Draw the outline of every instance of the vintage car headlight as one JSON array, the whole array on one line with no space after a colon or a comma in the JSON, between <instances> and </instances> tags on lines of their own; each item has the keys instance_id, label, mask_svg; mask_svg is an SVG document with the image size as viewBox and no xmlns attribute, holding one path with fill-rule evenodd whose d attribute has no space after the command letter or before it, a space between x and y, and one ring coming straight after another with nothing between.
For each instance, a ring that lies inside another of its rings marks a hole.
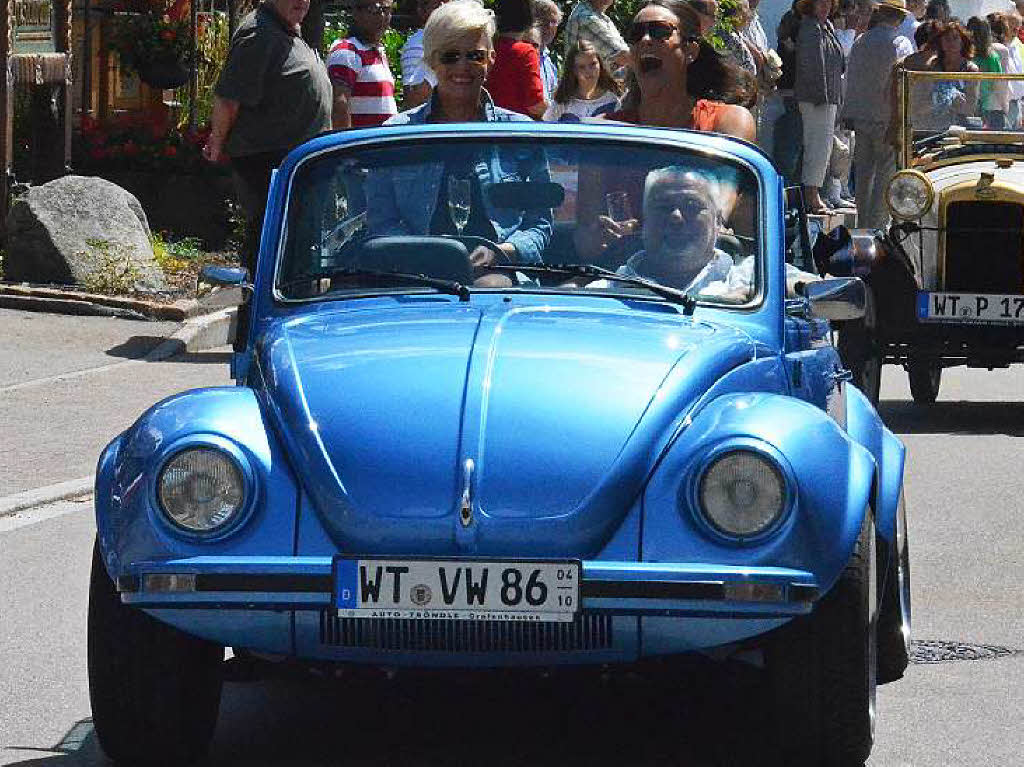
<instances>
[{"instance_id":1,"label":"vintage car headlight","mask_svg":"<svg viewBox=\"0 0 1024 767\"><path fill-rule=\"evenodd\" d=\"M157 483L157 494L161 508L171 522L189 532L206 533L221 529L231 522L243 507L245 492L244 480L240 468L232 457L217 449L201 447L183 450L172 457L164 466Z\"/></svg>"},{"instance_id":2,"label":"vintage car headlight","mask_svg":"<svg viewBox=\"0 0 1024 767\"><path fill-rule=\"evenodd\" d=\"M930 180L921 171L911 170L901 170L894 175L886 190L886 201L889 209L894 218L909 220L919 219L929 211L934 199L934 188Z\"/></svg>"},{"instance_id":3,"label":"vintage car headlight","mask_svg":"<svg viewBox=\"0 0 1024 767\"><path fill-rule=\"evenodd\" d=\"M786 500L785 481L780 470L770 458L749 450L735 450L718 457L704 471L698 484L698 498L704 517L718 531L728 536L746 538L757 536L772 526L784 512Z\"/></svg>"}]
</instances>

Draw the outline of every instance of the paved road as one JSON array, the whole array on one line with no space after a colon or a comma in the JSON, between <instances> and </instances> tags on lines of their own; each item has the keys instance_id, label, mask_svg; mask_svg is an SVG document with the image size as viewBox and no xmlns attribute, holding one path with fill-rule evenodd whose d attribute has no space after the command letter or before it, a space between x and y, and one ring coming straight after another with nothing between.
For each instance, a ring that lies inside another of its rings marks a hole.
<instances>
[{"instance_id":1,"label":"paved road","mask_svg":"<svg viewBox=\"0 0 1024 767\"><path fill-rule=\"evenodd\" d=\"M751 675L739 669L719 678L701 666L674 677L518 682L479 686L471 679L442 683L400 677L376 683L282 678L228 684L209 765L416 765L665 765L758 764L765 732ZM886 368L882 413L908 445L915 630L918 639L1020 650L1024 647L1024 486L1020 461L1024 422L1024 371L948 371L940 403L925 416L911 406L904 375ZM0 763L52 767L105 764L90 727L84 658L84 630L89 552L93 531L90 503L64 502L0 522ZM1024 654L993 659L913 665L906 680L880 689L878 742L869 767L939 767L1019 764L1024 747ZM173 370L209 370L214 377L224 371L199 359ZM155 366L137 365L131 376L148 373Z\"/></svg>"},{"instance_id":2,"label":"paved road","mask_svg":"<svg viewBox=\"0 0 1024 767\"><path fill-rule=\"evenodd\" d=\"M74 317L0 309L0 497L91 475L99 453L108 440L133 422L142 411L167 395L186 389L232 383L227 373L228 354L226 349L151 363L142 359L177 327L174 323L133 321L106 317Z\"/></svg>"}]
</instances>

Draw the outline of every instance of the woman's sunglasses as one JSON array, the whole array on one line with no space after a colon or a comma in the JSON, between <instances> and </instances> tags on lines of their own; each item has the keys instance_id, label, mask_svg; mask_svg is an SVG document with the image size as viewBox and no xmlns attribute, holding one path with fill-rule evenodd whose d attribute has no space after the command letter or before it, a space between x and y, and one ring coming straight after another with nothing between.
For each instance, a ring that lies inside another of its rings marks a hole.
<instances>
[{"instance_id":1,"label":"woman's sunglasses","mask_svg":"<svg viewBox=\"0 0 1024 767\"><path fill-rule=\"evenodd\" d=\"M470 51L462 52L455 50L450 50L444 51L438 54L438 59L441 64L448 65L454 65L464 58L469 62L477 64L481 64L485 62L488 52L482 48Z\"/></svg>"},{"instance_id":2,"label":"woman's sunglasses","mask_svg":"<svg viewBox=\"0 0 1024 767\"><path fill-rule=\"evenodd\" d=\"M632 44L639 42L646 34L651 40L662 41L668 40L674 32L679 31L679 27L667 21L655 20L644 22L634 22L627 30L625 37L626 41ZM693 37L680 35L682 39L687 41L697 39Z\"/></svg>"}]
</instances>

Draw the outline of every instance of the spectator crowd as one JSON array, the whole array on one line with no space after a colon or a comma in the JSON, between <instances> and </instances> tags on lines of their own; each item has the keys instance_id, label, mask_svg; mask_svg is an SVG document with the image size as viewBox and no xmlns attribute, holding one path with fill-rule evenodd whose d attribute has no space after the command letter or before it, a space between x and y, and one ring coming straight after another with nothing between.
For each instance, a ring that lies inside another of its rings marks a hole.
<instances>
[{"instance_id":1,"label":"spectator crowd","mask_svg":"<svg viewBox=\"0 0 1024 767\"><path fill-rule=\"evenodd\" d=\"M215 161L228 154L256 243L271 171L290 148L326 129L366 128L391 123L508 119L567 121L609 119L638 124L723 132L759 143L791 183L802 183L811 212L826 213L856 205L860 227L877 227L885 224L884 189L897 164L893 127L893 73L900 68L946 72L1024 72L1023 0L1005 11L963 21L951 16L948 0L796 0L778 25L776 50L770 46L754 0L644 0L629 24L617 24L608 13L615 0L577 0L568 15L552 0L495 0L490 10L473 0L415 0L416 30L407 37L398 62L389 61L383 43L393 12L392 0L354 0L350 6L349 36L334 42L324 59L303 40L299 30L309 0L265 0L239 26L218 84L207 157ZM925 84L932 90L915 100L914 127L939 129L976 120L991 129L1020 129L1024 81L975 82L952 79ZM614 231L593 231L593 238L615 237ZM400 66L400 99L394 74Z\"/></svg>"}]
</instances>

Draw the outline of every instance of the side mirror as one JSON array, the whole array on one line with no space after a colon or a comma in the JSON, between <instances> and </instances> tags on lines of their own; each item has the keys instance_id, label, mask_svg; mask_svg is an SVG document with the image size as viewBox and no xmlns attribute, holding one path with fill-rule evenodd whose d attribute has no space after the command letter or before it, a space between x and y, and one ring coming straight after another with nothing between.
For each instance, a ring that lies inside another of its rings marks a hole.
<instances>
[{"instance_id":1,"label":"side mirror","mask_svg":"<svg viewBox=\"0 0 1024 767\"><path fill-rule=\"evenodd\" d=\"M846 321L862 318L865 313L866 291L865 283L859 277L842 277L802 283L798 284L798 292L805 297L809 311L812 315L830 320Z\"/></svg>"},{"instance_id":2,"label":"side mirror","mask_svg":"<svg viewBox=\"0 0 1024 767\"><path fill-rule=\"evenodd\" d=\"M245 267L222 266L206 266L201 269L199 277L200 281L213 285L223 287L246 287L248 282L248 271Z\"/></svg>"}]
</instances>

